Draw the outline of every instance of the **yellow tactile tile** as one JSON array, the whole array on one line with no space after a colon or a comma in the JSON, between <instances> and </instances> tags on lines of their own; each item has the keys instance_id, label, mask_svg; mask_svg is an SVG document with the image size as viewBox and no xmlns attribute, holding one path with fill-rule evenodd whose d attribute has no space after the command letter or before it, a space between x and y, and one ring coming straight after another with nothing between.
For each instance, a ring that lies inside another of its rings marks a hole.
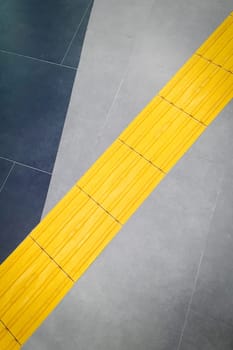
<instances>
[{"instance_id":1,"label":"yellow tactile tile","mask_svg":"<svg viewBox=\"0 0 233 350\"><path fill-rule=\"evenodd\" d=\"M194 55L165 87L161 90L159 94L175 105L206 125L209 125L218 114L233 97L233 74L232 74L204 59L196 55Z\"/></svg>"},{"instance_id":2,"label":"yellow tactile tile","mask_svg":"<svg viewBox=\"0 0 233 350\"><path fill-rule=\"evenodd\" d=\"M39 244L61 267L73 280L77 280L81 275L112 239L122 226L84 193L76 187L71 193L76 195L71 200L68 205L64 206L62 212L55 207L51 212L49 225L39 225L31 235Z\"/></svg>"},{"instance_id":3,"label":"yellow tactile tile","mask_svg":"<svg viewBox=\"0 0 233 350\"><path fill-rule=\"evenodd\" d=\"M118 220L123 224L130 217L161 180L165 176L162 172L156 168L146 160L117 139L110 147L97 161L83 177L79 181L77 184L82 188Z\"/></svg>"},{"instance_id":4,"label":"yellow tactile tile","mask_svg":"<svg viewBox=\"0 0 233 350\"><path fill-rule=\"evenodd\" d=\"M69 205L72 203L76 196L77 192L77 188L73 186L68 192L56 205L45 217L32 231L30 235L35 238L38 238L41 233L42 232L47 229L50 230L48 233L51 232L52 226L51 228L51 224L55 221L53 220L62 213L64 213L64 209ZM73 214L71 212L69 215L68 213L68 218L64 217L63 220L69 220L69 216Z\"/></svg>"},{"instance_id":5,"label":"yellow tactile tile","mask_svg":"<svg viewBox=\"0 0 233 350\"><path fill-rule=\"evenodd\" d=\"M197 51L197 53L206 58L212 61L216 64L220 65L225 69L233 72L233 54L232 56L233 48L233 17L229 16L222 24L210 37Z\"/></svg>"},{"instance_id":6,"label":"yellow tactile tile","mask_svg":"<svg viewBox=\"0 0 233 350\"><path fill-rule=\"evenodd\" d=\"M0 306L0 316L3 323L21 344L24 343L70 289L73 283L67 276L30 237L27 237L5 262L1 273Z\"/></svg>"},{"instance_id":7,"label":"yellow tactile tile","mask_svg":"<svg viewBox=\"0 0 233 350\"><path fill-rule=\"evenodd\" d=\"M20 349L20 345L10 332L6 329L4 325L0 322L0 340L1 350L18 350Z\"/></svg>"},{"instance_id":8,"label":"yellow tactile tile","mask_svg":"<svg viewBox=\"0 0 233 350\"><path fill-rule=\"evenodd\" d=\"M232 37L233 19L232 12L229 16L161 91L148 105L67 194L7 259L0 267L0 350L18 350L20 345L24 343L54 308L82 274L116 234L121 227L153 190L171 168L233 97L233 76L231 72L233 65L233 54Z\"/></svg>"},{"instance_id":9,"label":"yellow tactile tile","mask_svg":"<svg viewBox=\"0 0 233 350\"><path fill-rule=\"evenodd\" d=\"M205 129L206 127L200 123L158 96L154 101L155 102L153 110L147 113L147 115L140 114L119 137L122 140L129 145L146 158L153 162L157 167L161 168L164 172L168 172L171 168L178 160L182 156Z\"/></svg>"}]
</instances>

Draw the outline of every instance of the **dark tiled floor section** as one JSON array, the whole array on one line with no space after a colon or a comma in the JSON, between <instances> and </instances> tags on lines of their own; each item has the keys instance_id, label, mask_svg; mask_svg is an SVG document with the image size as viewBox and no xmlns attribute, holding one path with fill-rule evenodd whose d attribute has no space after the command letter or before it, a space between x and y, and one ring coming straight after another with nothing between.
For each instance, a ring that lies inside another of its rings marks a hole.
<instances>
[{"instance_id":1,"label":"dark tiled floor section","mask_svg":"<svg viewBox=\"0 0 233 350\"><path fill-rule=\"evenodd\" d=\"M84 38L93 0L74 0L42 2L38 0L9 0L0 2L0 121L1 125L0 134L0 262L2 262L39 221L42 211L63 127Z\"/></svg>"},{"instance_id":2,"label":"dark tiled floor section","mask_svg":"<svg viewBox=\"0 0 233 350\"><path fill-rule=\"evenodd\" d=\"M0 66L2 71L0 79L0 102L1 118L0 141L0 155L5 157L43 170L48 172L52 171L58 145L63 127L72 87L76 71L72 69L46 63L26 58L0 52Z\"/></svg>"},{"instance_id":3,"label":"dark tiled floor section","mask_svg":"<svg viewBox=\"0 0 233 350\"><path fill-rule=\"evenodd\" d=\"M11 251L13 246L19 244L23 239L27 235L40 219L40 215L42 210L50 179L50 175L27 167L15 164L13 169L4 187L1 192L0 199L0 223L1 241L0 252L2 261Z\"/></svg>"},{"instance_id":4,"label":"dark tiled floor section","mask_svg":"<svg viewBox=\"0 0 233 350\"><path fill-rule=\"evenodd\" d=\"M1 49L28 56L34 57L59 63L61 62L80 23L91 0L52 0L48 1L32 0L9 0L0 7L0 21L1 25L0 48Z\"/></svg>"}]
</instances>

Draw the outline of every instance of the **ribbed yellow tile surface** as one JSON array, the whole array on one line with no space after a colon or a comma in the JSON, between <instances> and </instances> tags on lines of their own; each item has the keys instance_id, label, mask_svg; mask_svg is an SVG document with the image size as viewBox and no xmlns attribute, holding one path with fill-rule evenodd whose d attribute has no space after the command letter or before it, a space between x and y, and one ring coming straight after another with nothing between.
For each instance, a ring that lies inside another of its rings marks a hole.
<instances>
[{"instance_id":1,"label":"ribbed yellow tile surface","mask_svg":"<svg viewBox=\"0 0 233 350\"><path fill-rule=\"evenodd\" d=\"M159 183L170 169L189 148L217 115L233 97L233 18L231 14L159 93L75 185L67 194L0 267L0 350L17 350L30 336L69 290L73 284L96 258L129 218Z\"/></svg>"},{"instance_id":2,"label":"ribbed yellow tile surface","mask_svg":"<svg viewBox=\"0 0 233 350\"><path fill-rule=\"evenodd\" d=\"M61 211L56 207L51 213L46 225L39 225L31 235L40 245L61 267L73 280L77 280L81 275L105 247L120 229L121 225L84 193L79 188L74 188L71 193L76 195L71 198L70 202Z\"/></svg>"},{"instance_id":3,"label":"ribbed yellow tile surface","mask_svg":"<svg viewBox=\"0 0 233 350\"><path fill-rule=\"evenodd\" d=\"M1 270L0 305L0 316L3 323L22 345L33 332L56 306L72 286L73 282L66 275L30 237L27 237L21 244L2 265Z\"/></svg>"},{"instance_id":4,"label":"ribbed yellow tile surface","mask_svg":"<svg viewBox=\"0 0 233 350\"><path fill-rule=\"evenodd\" d=\"M120 136L120 139L132 147L146 158L153 162L157 167L161 168L164 172L168 172L170 169L193 143L205 129L205 126L158 96L154 100L154 104L153 108L145 114L140 114Z\"/></svg>"},{"instance_id":5,"label":"ribbed yellow tile surface","mask_svg":"<svg viewBox=\"0 0 233 350\"><path fill-rule=\"evenodd\" d=\"M196 55L194 55L165 87L161 90L159 94L175 105L206 125L209 125L210 123L233 97L233 74Z\"/></svg>"},{"instance_id":6,"label":"ribbed yellow tile surface","mask_svg":"<svg viewBox=\"0 0 233 350\"><path fill-rule=\"evenodd\" d=\"M0 321L0 340L1 350L16 350L20 349L20 345L13 336L4 326Z\"/></svg>"},{"instance_id":7,"label":"ribbed yellow tile surface","mask_svg":"<svg viewBox=\"0 0 233 350\"><path fill-rule=\"evenodd\" d=\"M232 56L233 48L233 35L232 37L233 29L233 17L229 16L215 32L211 36L208 41L203 44L197 51L197 53L219 65L220 65L227 70L233 72L233 54Z\"/></svg>"},{"instance_id":8,"label":"ribbed yellow tile surface","mask_svg":"<svg viewBox=\"0 0 233 350\"><path fill-rule=\"evenodd\" d=\"M90 195L118 220L123 223L130 217L161 180L165 176L162 172L156 168L146 160L117 139L104 154L97 161L83 177L79 181L77 185L85 190Z\"/></svg>"}]
</instances>

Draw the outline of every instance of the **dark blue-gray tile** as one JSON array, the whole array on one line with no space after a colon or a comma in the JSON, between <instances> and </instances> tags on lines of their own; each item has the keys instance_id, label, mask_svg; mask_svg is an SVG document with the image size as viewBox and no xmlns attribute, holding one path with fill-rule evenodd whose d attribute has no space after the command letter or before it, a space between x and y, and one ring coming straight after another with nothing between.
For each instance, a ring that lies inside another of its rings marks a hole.
<instances>
[{"instance_id":1,"label":"dark blue-gray tile","mask_svg":"<svg viewBox=\"0 0 233 350\"><path fill-rule=\"evenodd\" d=\"M189 316L188 322L185 329L181 346L179 350L233 350L233 328L228 326L223 323L210 318L203 317L191 312Z\"/></svg>"},{"instance_id":2,"label":"dark blue-gray tile","mask_svg":"<svg viewBox=\"0 0 233 350\"><path fill-rule=\"evenodd\" d=\"M53 0L45 2L38 0L26 0L22 1L14 0L8 0L7 2L0 5L0 49L6 50L25 55L60 63L84 14L86 9L89 4L90 0L67 0L63 1L59 0Z\"/></svg>"},{"instance_id":3,"label":"dark blue-gray tile","mask_svg":"<svg viewBox=\"0 0 233 350\"><path fill-rule=\"evenodd\" d=\"M222 188L218 200L211 225L206 249L201 267L196 291L195 292L192 305L192 309L228 323L233 327L233 253L232 255L233 247L233 179L232 175L233 165L225 175Z\"/></svg>"},{"instance_id":4,"label":"dark blue-gray tile","mask_svg":"<svg viewBox=\"0 0 233 350\"><path fill-rule=\"evenodd\" d=\"M0 195L0 262L2 262L16 247L26 236L39 221L46 197L50 179L50 175L25 167L19 165L15 165Z\"/></svg>"},{"instance_id":5,"label":"dark blue-gray tile","mask_svg":"<svg viewBox=\"0 0 233 350\"><path fill-rule=\"evenodd\" d=\"M78 31L67 54L63 63L66 65L73 67L78 67L79 62L81 54L83 44L88 24L92 8L93 2L92 0L88 9L82 22L81 23Z\"/></svg>"},{"instance_id":6,"label":"dark blue-gray tile","mask_svg":"<svg viewBox=\"0 0 233 350\"><path fill-rule=\"evenodd\" d=\"M13 162L8 161L4 159L1 159L0 157L0 189L1 189L4 183L4 181L6 181L8 175L12 167L13 163Z\"/></svg>"},{"instance_id":7,"label":"dark blue-gray tile","mask_svg":"<svg viewBox=\"0 0 233 350\"><path fill-rule=\"evenodd\" d=\"M1 70L0 81L0 108L1 112L0 119L1 124L0 133L0 156L20 162L46 171L51 172L53 167L59 142L66 114L75 75L75 70L41 62L9 54L0 53L0 66Z\"/></svg>"}]
</instances>

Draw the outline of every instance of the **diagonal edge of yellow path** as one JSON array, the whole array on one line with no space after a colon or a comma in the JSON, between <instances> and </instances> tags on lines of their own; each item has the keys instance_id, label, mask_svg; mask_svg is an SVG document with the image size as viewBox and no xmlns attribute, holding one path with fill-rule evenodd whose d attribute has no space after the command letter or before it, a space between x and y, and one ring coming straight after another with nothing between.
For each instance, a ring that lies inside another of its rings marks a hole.
<instances>
[{"instance_id":1,"label":"diagonal edge of yellow path","mask_svg":"<svg viewBox=\"0 0 233 350\"><path fill-rule=\"evenodd\" d=\"M17 350L31 335L68 292L73 285L85 271L117 233L128 219L137 209L174 165L191 146L233 97L233 13L231 13L158 94L119 136L115 141L54 208L3 263L0 268L0 350Z\"/></svg>"}]
</instances>

